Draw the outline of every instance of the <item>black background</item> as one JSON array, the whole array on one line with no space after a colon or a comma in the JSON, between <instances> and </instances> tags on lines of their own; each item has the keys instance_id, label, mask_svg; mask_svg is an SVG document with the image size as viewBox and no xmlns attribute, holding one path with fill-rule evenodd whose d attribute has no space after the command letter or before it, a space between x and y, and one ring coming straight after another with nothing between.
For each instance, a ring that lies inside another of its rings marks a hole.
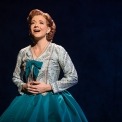
<instances>
[{"instance_id":1,"label":"black background","mask_svg":"<svg viewBox=\"0 0 122 122\"><path fill-rule=\"evenodd\" d=\"M18 94L17 87L13 84L12 79L12 74L15 67L17 55L19 50L24 47L29 45L31 41L29 37L28 30L28 26L26 20L29 12L33 9L37 8L42 10L50 14L54 20L57 26L57 31L55 36L53 42L63 46L68 52L77 70L79 77L79 83L75 86L69 89L71 93L80 105L84 112L89 122L122 122L122 89L121 91L122 85L122 33L122 1L116 0L51 0L33 0L7 1L5 0L0 2L0 67L0 115L6 109L14 97Z\"/></svg>"}]
</instances>

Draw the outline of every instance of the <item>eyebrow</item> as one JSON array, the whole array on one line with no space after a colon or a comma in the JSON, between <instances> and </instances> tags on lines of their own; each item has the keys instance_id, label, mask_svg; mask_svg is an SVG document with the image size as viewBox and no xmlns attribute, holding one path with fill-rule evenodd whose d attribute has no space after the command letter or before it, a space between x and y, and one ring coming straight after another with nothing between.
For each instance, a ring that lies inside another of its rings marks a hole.
<instances>
[{"instance_id":1,"label":"eyebrow","mask_svg":"<svg viewBox=\"0 0 122 122\"><path fill-rule=\"evenodd\" d=\"M39 22L45 22L43 20L39 20ZM32 22L36 22L36 20L31 20Z\"/></svg>"}]
</instances>

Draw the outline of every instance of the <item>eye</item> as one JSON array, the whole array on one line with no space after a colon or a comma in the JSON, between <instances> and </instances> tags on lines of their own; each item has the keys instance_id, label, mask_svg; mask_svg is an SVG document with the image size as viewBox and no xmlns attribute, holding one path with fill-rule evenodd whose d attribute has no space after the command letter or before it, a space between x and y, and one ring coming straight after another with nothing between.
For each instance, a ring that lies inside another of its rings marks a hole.
<instances>
[{"instance_id":1,"label":"eye","mask_svg":"<svg viewBox=\"0 0 122 122\"><path fill-rule=\"evenodd\" d=\"M32 22L30 24L32 25L36 23Z\"/></svg>"},{"instance_id":2,"label":"eye","mask_svg":"<svg viewBox=\"0 0 122 122\"><path fill-rule=\"evenodd\" d=\"M40 22L40 24L45 24L42 22Z\"/></svg>"}]
</instances>

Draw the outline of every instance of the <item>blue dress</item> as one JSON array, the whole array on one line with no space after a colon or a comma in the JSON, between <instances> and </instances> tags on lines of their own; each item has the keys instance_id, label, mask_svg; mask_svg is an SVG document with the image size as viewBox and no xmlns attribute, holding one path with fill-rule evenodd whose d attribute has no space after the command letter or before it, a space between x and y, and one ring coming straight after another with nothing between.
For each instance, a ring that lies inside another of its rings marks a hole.
<instances>
[{"instance_id":1,"label":"blue dress","mask_svg":"<svg viewBox=\"0 0 122 122\"><path fill-rule=\"evenodd\" d=\"M73 64L67 52L63 47L53 43L50 43L44 53L35 60L33 58L30 45L20 50L18 55L17 60L16 66L13 75L13 82L17 85L20 96L15 97L15 98L11 103L9 106L1 116L0 118L0 122L88 122L82 110L79 105L72 96L67 90L69 88L74 85L78 82L78 78L77 73ZM51 85L52 89L52 91L47 92L40 94L35 94L37 95L22 92L22 85L26 82L28 82L33 79L42 82L46 82L46 83ZM60 71L61 67L64 73L64 77L60 79L59 78Z\"/></svg>"}]
</instances>

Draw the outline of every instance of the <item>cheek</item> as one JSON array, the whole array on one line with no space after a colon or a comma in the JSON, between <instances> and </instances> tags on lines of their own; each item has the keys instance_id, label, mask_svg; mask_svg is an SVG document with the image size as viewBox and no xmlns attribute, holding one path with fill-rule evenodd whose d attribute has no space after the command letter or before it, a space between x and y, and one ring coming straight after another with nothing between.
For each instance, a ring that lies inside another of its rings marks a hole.
<instances>
[{"instance_id":1,"label":"cheek","mask_svg":"<svg viewBox=\"0 0 122 122\"><path fill-rule=\"evenodd\" d=\"M43 27L43 30L46 32L48 32L48 28L47 27Z\"/></svg>"},{"instance_id":2,"label":"cheek","mask_svg":"<svg viewBox=\"0 0 122 122\"><path fill-rule=\"evenodd\" d=\"M33 31L33 27L31 26L29 30L31 31L29 32L33 32L32 29Z\"/></svg>"},{"instance_id":3,"label":"cheek","mask_svg":"<svg viewBox=\"0 0 122 122\"><path fill-rule=\"evenodd\" d=\"M30 29L31 31L33 27L33 26L31 24Z\"/></svg>"}]
</instances>

